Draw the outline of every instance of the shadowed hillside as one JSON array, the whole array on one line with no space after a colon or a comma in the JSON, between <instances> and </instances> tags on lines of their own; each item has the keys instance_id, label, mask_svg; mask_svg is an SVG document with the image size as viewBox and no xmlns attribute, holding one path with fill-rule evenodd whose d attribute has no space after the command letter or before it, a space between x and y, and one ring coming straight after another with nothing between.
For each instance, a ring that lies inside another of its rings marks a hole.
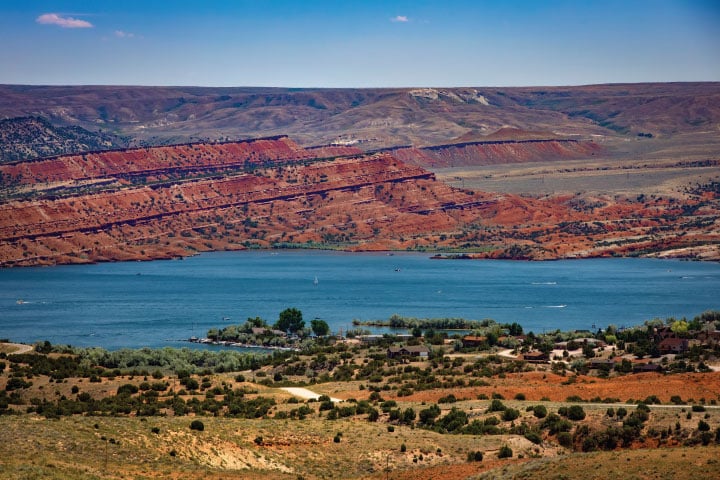
<instances>
[{"instance_id":1,"label":"shadowed hillside","mask_svg":"<svg viewBox=\"0 0 720 480\"><path fill-rule=\"evenodd\" d=\"M69 126L65 127L55 126L41 117L20 117L0 120L0 163L66 154L126 147L129 142L128 138L95 131L89 131L79 126Z\"/></svg>"}]
</instances>

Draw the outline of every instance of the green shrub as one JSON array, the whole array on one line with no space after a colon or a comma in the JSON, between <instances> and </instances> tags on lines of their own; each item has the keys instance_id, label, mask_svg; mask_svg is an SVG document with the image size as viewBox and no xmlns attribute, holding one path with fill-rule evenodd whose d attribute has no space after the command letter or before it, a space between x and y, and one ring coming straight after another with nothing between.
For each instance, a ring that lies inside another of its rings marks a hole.
<instances>
[{"instance_id":1,"label":"green shrub","mask_svg":"<svg viewBox=\"0 0 720 480\"><path fill-rule=\"evenodd\" d=\"M542 442L542 438L539 433L538 433L534 431L530 431L525 434L525 438L535 444L541 444Z\"/></svg>"},{"instance_id":2,"label":"green shrub","mask_svg":"<svg viewBox=\"0 0 720 480\"><path fill-rule=\"evenodd\" d=\"M467 455L467 461L470 462L481 462L483 459L483 453L480 451L469 451Z\"/></svg>"},{"instance_id":3,"label":"green shrub","mask_svg":"<svg viewBox=\"0 0 720 480\"><path fill-rule=\"evenodd\" d=\"M520 412L517 409L507 408L503 411L502 416L502 420L505 421L511 421L516 419L520 416Z\"/></svg>"},{"instance_id":4,"label":"green shrub","mask_svg":"<svg viewBox=\"0 0 720 480\"><path fill-rule=\"evenodd\" d=\"M6 391L11 391L15 390L28 388L32 386L32 382L25 382L22 378L16 377L11 377L8 381L5 388Z\"/></svg>"},{"instance_id":5,"label":"green shrub","mask_svg":"<svg viewBox=\"0 0 720 480\"><path fill-rule=\"evenodd\" d=\"M374 408L370 408L367 412L368 413L367 420L371 422L376 422L379 418L379 412L378 410Z\"/></svg>"},{"instance_id":6,"label":"green shrub","mask_svg":"<svg viewBox=\"0 0 720 480\"><path fill-rule=\"evenodd\" d=\"M568 408L567 412L567 416L570 420L579 421L584 419L586 415L581 405L573 405Z\"/></svg>"},{"instance_id":7,"label":"green shrub","mask_svg":"<svg viewBox=\"0 0 720 480\"><path fill-rule=\"evenodd\" d=\"M572 435L568 432L560 432L557 436L558 443L562 446L566 448L568 448L572 447Z\"/></svg>"},{"instance_id":8,"label":"green shrub","mask_svg":"<svg viewBox=\"0 0 720 480\"><path fill-rule=\"evenodd\" d=\"M510 458L513 456L513 452L511 448L507 445L503 445L500 449L498 453L498 458Z\"/></svg>"},{"instance_id":9,"label":"green shrub","mask_svg":"<svg viewBox=\"0 0 720 480\"><path fill-rule=\"evenodd\" d=\"M487 411L490 412L500 411L504 411L506 408L502 402L498 399L494 399L490 404Z\"/></svg>"},{"instance_id":10,"label":"green shrub","mask_svg":"<svg viewBox=\"0 0 720 480\"><path fill-rule=\"evenodd\" d=\"M533 407L533 413L536 418L541 419L546 417L547 415L547 410L545 406L543 405L537 405Z\"/></svg>"}]
</instances>

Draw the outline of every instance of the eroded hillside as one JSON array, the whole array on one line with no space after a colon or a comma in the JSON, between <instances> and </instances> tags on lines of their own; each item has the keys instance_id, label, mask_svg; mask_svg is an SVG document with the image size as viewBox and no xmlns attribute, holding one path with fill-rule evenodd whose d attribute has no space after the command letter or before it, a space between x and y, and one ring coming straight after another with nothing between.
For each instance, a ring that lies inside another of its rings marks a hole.
<instances>
[{"instance_id":1,"label":"eroded hillside","mask_svg":"<svg viewBox=\"0 0 720 480\"><path fill-rule=\"evenodd\" d=\"M209 250L286 247L315 247L351 250L425 250L456 249L471 256L499 258L542 259L612 255L662 254L719 259L719 188L715 184L696 187L682 204L671 198L579 198L568 196L541 199L457 189L436 180L434 174L385 152L367 155L343 148L304 149L285 136L239 142L190 144L57 157L0 167L3 202L0 206L0 264L7 266L182 257Z\"/></svg>"}]
</instances>

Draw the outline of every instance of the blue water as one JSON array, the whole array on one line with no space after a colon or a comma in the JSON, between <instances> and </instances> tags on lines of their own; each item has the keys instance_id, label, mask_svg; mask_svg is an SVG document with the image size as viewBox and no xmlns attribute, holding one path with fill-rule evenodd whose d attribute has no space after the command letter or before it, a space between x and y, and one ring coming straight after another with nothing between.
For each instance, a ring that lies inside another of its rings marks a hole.
<instances>
[{"instance_id":1,"label":"blue water","mask_svg":"<svg viewBox=\"0 0 720 480\"><path fill-rule=\"evenodd\" d=\"M653 318L693 316L709 309L720 309L720 264L646 259L603 259L543 262L429 260L428 254L353 254L317 251L254 251L209 253L179 261L131 262L0 270L0 337L25 342L48 340L55 343L109 348L134 347L188 346L180 339L205 335L208 329L243 322L249 317L259 316L273 323L284 308L299 307L307 323L316 316L326 320L333 330L352 328L352 320L386 319L393 314L427 318L438 317L491 318L501 322L518 322L528 331L586 329L636 325Z\"/></svg>"}]
</instances>

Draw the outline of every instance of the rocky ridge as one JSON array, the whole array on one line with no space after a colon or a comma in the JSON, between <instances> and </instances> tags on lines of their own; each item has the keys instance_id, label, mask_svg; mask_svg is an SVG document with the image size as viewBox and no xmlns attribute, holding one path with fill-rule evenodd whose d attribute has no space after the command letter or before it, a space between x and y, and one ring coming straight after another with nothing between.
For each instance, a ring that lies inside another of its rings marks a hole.
<instances>
[{"instance_id":1,"label":"rocky ridge","mask_svg":"<svg viewBox=\"0 0 720 480\"><path fill-rule=\"evenodd\" d=\"M583 141L568 139L552 139L510 140L484 141L465 142L419 148L415 147L402 147L389 150L396 158L428 168L475 166L514 163L538 162L588 158L603 150L599 145L591 141Z\"/></svg>"}]
</instances>

